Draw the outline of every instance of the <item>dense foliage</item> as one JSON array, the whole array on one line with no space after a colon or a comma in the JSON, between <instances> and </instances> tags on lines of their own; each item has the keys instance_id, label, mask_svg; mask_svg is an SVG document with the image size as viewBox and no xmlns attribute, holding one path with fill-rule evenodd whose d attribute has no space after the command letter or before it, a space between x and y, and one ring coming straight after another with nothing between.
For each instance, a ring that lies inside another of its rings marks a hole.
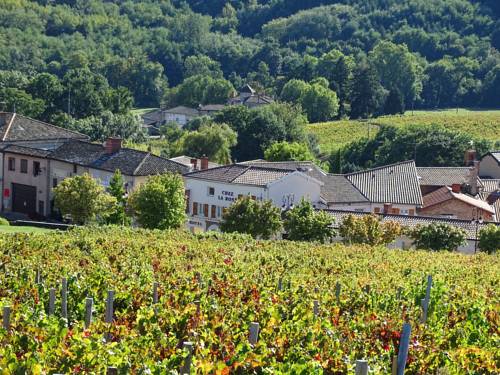
<instances>
[{"instance_id":1,"label":"dense foliage","mask_svg":"<svg viewBox=\"0 0 500 375\"><path fill-rule=\"evenodd\" d=\"M221 232L232 233L248 234L254 238L264 239L268 239L278 234L282 228L281 213L280 209L273 205L272 201L258 201L253 197L247 196L243 196L231 205L223 214L223 219L220 225Z\"/></svg>"},{"instance_id":2,"label":"dense foliage","mask_svg":"<svg viewBox=\"0 0 500 375\"><path fill-rule=\"evenodd\" d=\"M491 224L481 230L479 234L479 246L480 250L490 253L494 253L500 250L500 227L492 224Z\"/></svg>"},{"instance_id":3,"label":"dense foliage","mask_svg":"<svg viewBox=\"0 0 500 375\"><path fill-rule=\"evenodd\" d=\"M443 250L454 251L460 246L466 244L466 233L463 229L450 225L442 223L431 223L431 224L419 226L409 232L410 237L414 240L415 247L422 249L426 249L438 251Z\"/></svg>"},{"instance_id":4,"label":"dense foliage","mask_svg":"<svg viewBox=\"0 0 500 375\"><path fill-rule=\"evenodd\" d=\"M379 217L375 215L365 215L361 217L357 217L354 215L348 215L339 226L339 234L347 244L369 244L373 246L378 245L386 245L392 243L402 232L402 228L398 223L389 221L382 223Z\"/></svg>"},{"instance_id":5,"label":"dense foliage","mask_svg":"<svg viewBox=\"0 0 500 375\"><path fill-rule=\"evenodd\" d=\"M302 199L298 205L286 212L284 219L284 228L287 238L288 239L294 241L317 241L323 243L331 241L335 233L332 227L333 225L333 217L323 210L317 211L313 208L312 204L304 199Z\"/></svg>"},{"instance_id":6,"label":"dense foliage","mask_svg":"<svg viewBox=\"0 0 500 375\"><path fill-rule=\"evenodd\" d=\"M383 248L328 246L304 243L254 241L244 237L215 234L195 236L174 231L91 228L39 235L0 235L0 306L11 306L11 331L0 330L0 371L7 373L106 373L106 366L116 366L121 373L167 373L178 371L183 362L182 341L193 341L193 367L199 373L301 373L312 374L353 373L355 360L365 357L374 373L390 374L392 357L397 351L402 324L407 320L412 326L407 374L435 374L498 373L499 279L500 257L496 255L463 256L459 254L388 250ZM420 303L425 294L426 278L430 274L434 277L427 324L420 324ZM63 276L68 279L68 320L61 319L60 288ZM114 323L104 323L107 290L115 290ZM85 297L92 297L94 302L93 322L88 329L84 329ZM248 341L248 326L255 320L261 327L258 344L252 347ZM50 287L56 290L55 315L47 316ZM152 283L159 282L159 302L153 306ZM319 317L313 316L313 300L319 300ZM338 301L334 295L337 281L341 287ZM41 283L34 282L37 269L41 271ZM105 332L110 334L109 343L103 340ZM283 290L276 288L281 277Z\"/></svg>"},{"instance_id":7,"label":"dense foliage","mask_svg":"<svg viewBox=\"0 0 500 375\"><path fill-rule=\"evenodd\" d=\"M138 223L144 228L157 229L179 228L185 221L185 216L186 201L183 178L180 175L172 173L161 174L148 177L147 181L140 185L128 198L128 203L131 210Z\"/></svg>"}]
</instances>

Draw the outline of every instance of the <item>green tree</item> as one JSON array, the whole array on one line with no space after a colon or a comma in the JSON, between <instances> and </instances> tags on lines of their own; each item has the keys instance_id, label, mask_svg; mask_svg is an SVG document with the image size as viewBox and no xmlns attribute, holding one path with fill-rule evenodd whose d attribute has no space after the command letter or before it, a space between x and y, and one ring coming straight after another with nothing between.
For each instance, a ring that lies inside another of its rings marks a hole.
<instances>
[{"instance_id":1,"label":"green tree","mask_svg":"<svg viewBox=\"0 0 500 375\"><path fill-rule=\"evenodd\" d=\"M179 228L185 221L185 213L186 205L184 184L181 176L176 174L167 173L167 174L151 176L146 182L138 187L129 197L128 203L137 221L142 227L150 229L160 229Z\"/></svg>"},{"instance_id":2,"label":"green tree","mask_svg":"<svg viewBox=\"0 0 500 375\"><path fill-rule=\"evenodd\" d=\"M360 63L354 72L353 77L351 93L351 109L350 114L353 119L361 118L368 118L375 114L380 108L385 95L376 72L371 66L365 63Z\"/></svg>"},{"instance_id":3,"label":"green tree","mask_svg":"<svg viewBox=\"0 0 500 375\"><path fill-rule=\"evenodd\" d=\"M15 88L0 88L0 101L5 103L6 110L19 113L25 116L29 117L36 118L42 115L46 108L45 102L41 99L35 99L29 94L22 90Z\"/></svg>"},{"instance_id":4,"label":"green tree","mask_svg":"<svg viewBox=\"0 0 500 375\"><path fill-rule=\"evenodd\" d=\"M387 90L398 90L402 95L405 103L409 105L413 103L419 96L422 90L422 84L423 70L416 56L409 51L407 46L395 44L389 41L380 41L369 54L370 63L374 66L379 75L381 83Z\"/></svg>"},{"instance_id":5,"label":"green tree","mask_svg":"<svg viewBox=\"0 0 500 375\"><path fill-rule=\"evenodd\" d=\"M196 75L187 78L183 83L170 92L170 98L167 98L167 101L172 104L183 105L190 107L196 107L201 104L224 104L231 96L234 92L234 88L230 82L222 78L215 79L210 76Z\"/></svg>"},{"instance_id":6,"label":"green tree","mask_svg":"<svg viewBox=\"0 0 500 375\"><path fill-rule=\"evenodd\" d=\"M74 223L81 225L86 224L97 219L101 219L107 217L116 204L116 199L112 196L105 192L104 188L94 179L89 174L85 174L65 179L54 188L54 203L56 208L59 209L63 216L69 215Z\"/></svg>"},{"instance_id":7,"label":"green tree","mask_svg":"<svg viewBox=\"0 0 500 375\"><path fill-rule=\"evenodd\" d=\"M283 141L274 143L269 147L265 150L264 155L265 160L276 162L279 161L311 161L315 159L309 149L308 145L303 143L293 142L287 142Z\"/></svg>"},{"instance_id":8,"label":"green tree","mask_svg":"<svg viewBox=\"0 0 500 375\"><path fill-rule=\"evenodd\" d=\"M121 172L117 169L110 180L108 189L108 193L116 199L116 204L110 214L106 216L105 221L107 224L111 224L126 225L130 224L130 218L126 214L125 210L126 202L124 182Z\"/></svg>"},{"instance_id":9,"label":"green tree","mask_svg":"<svg viewBox=\"0 0 500 375\"><path fill-rule=\"evenodd\" d=\"M431 223L431 224L419 226L409 232L410 237L414 240L414 244L417 248L437 251L441 250L454 251L460 246L466 244L466 240L467 238L466 233L463 229L443 223Z\"/></svg>"},{"instance_id":10,"label":"green tree","mask_svg":"<svg viewBox=\"0 0 500 375\"><path fill-rule=\"evenodd\" d=\"M484 228L480 230L479 235L479 246L480 250L488 253L492 254L500 250L500 226L492 224L489 224Z\"/></svg>"},{"instance_id":11,"label":"green tree","mask_svg":"<svg viewBox=\"0 0 500 375\"><path fill-rule=\"evenodd\" d=\"M308 201L302 199L301 202L286 213L284 223L284 228L287 235L287 239L294 241L315 241L323 243L330 241L335 233L332 226L334 220L329 214L324 211L316 211Z\"/></svg>"},{"instance_id":12,"label":"green tree","mask_svg":"<svg viewBox=\"0 0 500 375\"><path fill-rule=\"evenodd\" d=\"M221 164L229 164L231 161L231 148L235 146L237 142L237 134L227 124L212 124L210 125L203 125L197 130L186 133L181 140L182 144L182 154L189 155L198 158L205 156L214 161Z\"/></svg>"},{"instance_id":13,"label":"green tree","mask_svg":"<svg viewBox=\"0 0 500 375\"><path fill-rule=\"evenodd\" d=\"M342 222L339 227L339 234L343 239L344 242L350 244L366 244L374 246L379 245L386 245L392 243L401 234L402 230L401 226L398 223L389 221L384 223L375 215L365 215L358 217L349 214Z\"/></svg>"},{"instance_id":14,"label":"green tree","mask_svg":"<svg viewBox=\"0 0 500 375\"><path fill-rule=\"evenodd\" d=\"M404 101L403 97L401 93L398 89L392 89L387 97L384 107L384 114L389 115L404 114L405 110Z\"/></svg>"},{"instance_id":15,"label":"green tree","mask_svg":"<svg viewBox=\"0 0 500 375\"><path fill-rule=\"evenodd\" d=\"M264 239L269 239L278 233L282 228L281 213L280 209L274 206L271 201L266 201L260 202L255 200L248 196L239 199L230 206L224 214L220 227L221 231L231 233L235 232L248 234L255 238Z\"/></svg>"},{"instance_id":16,"label":"green tree","mask_svg":"<svg viewBox=\"0 0 500 375\"><path fill-rule=\"evenodd\" d=\"M309 122L322 122L334 119L338 115L339 103L336 93L328 88L323 87L320 83L316 83L308 86L300 101L301 106L307 114Z\"/></svg>"},{"instance_id":17,"label":"green tree","mask_svg":"<svg viewBox=\"0 0 500 375\"><path fill-rule=\"evenodd\" d=\"M186 58L184 65L184 77L186 78L199 75L204 76L209 76L215 79L223 78L222 72L220 68L220 64L209 57L205 55L194 55Z\"/></svg>"},{"instance_id":18,"label":"green tree","mask_svg":"<svg viewBox=\"0 0 500 375\"><path fill-rule=\"evenodd\" d=\"M309 84L302 80L292 79L284 85L280 96L282 100L287 102L294 103L299 103L302 97L306 91L309 86Z\"/></svg>"}]
</instances>

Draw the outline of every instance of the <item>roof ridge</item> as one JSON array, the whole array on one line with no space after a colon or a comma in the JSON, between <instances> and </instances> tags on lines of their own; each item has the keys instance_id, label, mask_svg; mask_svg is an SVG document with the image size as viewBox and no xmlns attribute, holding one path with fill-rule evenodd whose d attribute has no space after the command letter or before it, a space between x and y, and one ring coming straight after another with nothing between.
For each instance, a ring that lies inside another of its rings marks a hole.
<instances>
[{"instance_id":1,"label":"roof ridge","mask_svg":"<svg viewBox=\"0 0 500 375\"><path fill-rule=\"evenodd\" d=\"M345 174L347 176L359 174L364 173L368 173L374 171L388 168L405 164L412 164L412 162L415 166L416 169L416 166L414 160L406 160L408 161L403 161L373 168L368 169L360 171L352 172Z\"/></svg>"},{"instance_id":2,"label":"roof ridge","mask_svg":"<svg viewBox=\"0 0 500 375\"><path fill-rule=\"evenodd\" d=\"M89 136L79 132L72 130L59 126L52 124L36 119L26 116L20 115L19 116L41 124L54 128L60 129L68 132L71 133L89 138L91 138ZM16 113L13 114L16 115Z\"/></svg>"},{"instance_id":3,"label":"roof ridge","mask_svg":"<svg viewBox=\"0 0 500 375\"><path fill-rule=\"evenodd\" d=\"M16 116L16 113L12 113L12 116L10 120L6 130L3 137L2 136L2 141L5 141L13 123Z\"/></svg>"},{"instance_id":4,"label":"roof ridge","mask_svg":"<svg viewBox=\"0 0 500 375\"><path fill-rule=\"evenodd\" d=\"M248 170L252 167L248 166L244 169L233 178L229 181L232 182L233 182L244 173L248 171Z\"/></svg>"},{"instance_id":5,"label":"roof ridge","mask_svg":"<svg viewBox=\"0 0 500 375\"><path fill-rule=\"evenodd\" d=\"M148 153L145 156L134 170L133 172L133 176L134 174L135 176L138 171L149 157L152 154Z\"/></svg>"}]
</instances>

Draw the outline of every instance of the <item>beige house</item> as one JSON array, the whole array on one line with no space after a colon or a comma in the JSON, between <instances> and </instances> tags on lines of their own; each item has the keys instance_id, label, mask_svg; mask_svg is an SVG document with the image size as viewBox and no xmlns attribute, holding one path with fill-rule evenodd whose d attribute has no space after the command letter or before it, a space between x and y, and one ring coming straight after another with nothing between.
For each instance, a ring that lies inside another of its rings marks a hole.
<instances>
[{"instance_id":1,"label":"beige house","mask_svg":"<svg viewBox=\"0 0 500 375\"><path fill-rule=\"evenodd\" d=\"M190 168L180 163L152 155L146 152L121 147L121 140L109 138L104 145L91 143L77 140L69 141L52 150L43 150L17 145L8 145L2 150L3 170L2 190L3 194L2 211L23 213L33 218L50 216L54 215L52 189L67 177L88 173L93 177L99 179L106 188L112 176L116 170L121 170L124 179L126 191L131 191L145 181L148 176L168 172L186 173Z\"/></svg>"},{"instance_id":2,"label":"beige house","mask_svg":"<svg viewBox=\"0 0 500 375\"><path fill-rule=\"evenodd\" d=\"M479 175L481 178L496 179L500 179L500 151L493 151L495 152L490 152L484 155L481 159L479 163Z\"/></svg>"}]
</instances>

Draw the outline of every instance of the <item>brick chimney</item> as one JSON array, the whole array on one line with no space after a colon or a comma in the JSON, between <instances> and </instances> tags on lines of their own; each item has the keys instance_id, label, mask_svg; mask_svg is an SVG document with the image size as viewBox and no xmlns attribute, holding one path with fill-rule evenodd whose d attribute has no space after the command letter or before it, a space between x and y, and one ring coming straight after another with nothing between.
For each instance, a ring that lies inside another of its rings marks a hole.
<instances>
[{"instance_id":1,"label":"brick chimney","mask_svg":"<svg viewBox=\"0 0 500 375\"><path fill-rule=\"evenodd\" d=\"M209 162L208 157L204 156L200 158L200 168L201 170L205 170L209 168L208 167Z\"/></svg>"},{"instance_id":2,"label":"brick chimney","mask_svg":"<svg viewBox=\"0 0 500 375\"><path fill-rule=\"evenodd\" d=\"M194 171L198 169L198 159L194 158L193 157L190 161L190 163L192 166Z\"/></svg>"},{"instance_id":3,"label":"brick chimney","mask_svg":"<svg viewBox=\"0 0 500 375\"><path fill-rule=\"evenodd\" d=\"M113 154L117 152L121 149L122 143L122 142L121 138L112 137L108 137L105 143L105 149L107 154Z\"/></svg>"},{"instance_id":4,"label":"brick chimney","mask_svg":"<svg viewBox=\"0 0 500 375\"><path fill-rule=\"evenodd\" d=\"M474 166L474 162L476 161L476 151L472 149L468 149L465 153L464 160L464 164L469 167Z\"/></svg>"},{"instance_id":5,"label":"brick chimney","mask_svg":"<svg viewBox=\"0 0 500 375\"><path fill-rule=\"evenodd\" d=\"M452 192L455 193L461 193L461 185L459 184L452 184Z\"/></svg>"}]
</instances>

